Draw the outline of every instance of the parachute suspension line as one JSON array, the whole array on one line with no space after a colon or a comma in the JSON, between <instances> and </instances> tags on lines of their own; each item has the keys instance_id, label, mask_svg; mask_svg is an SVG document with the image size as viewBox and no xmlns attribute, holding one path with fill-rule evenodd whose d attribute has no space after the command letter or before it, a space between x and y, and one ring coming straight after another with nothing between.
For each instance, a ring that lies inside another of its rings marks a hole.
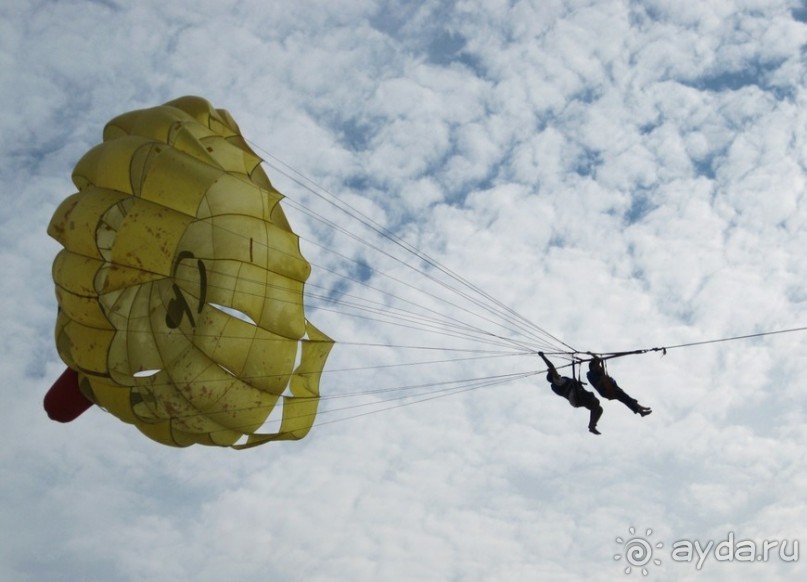
<instances>
[{"instance_id":1,"label":"parachute suspension line","mask_svg":"<svg viewBox=\"0 0 807 582\"><path fill-rule=\"evenodd\" d=\"M496 338L510 345L529 351L534 351L521 342L491 332L464 322L430 308L371 285L363 280L340 273L334 269L311 263L320 270L328 272L340 278L348 280L391 299L405 303L432 314L437 317L430 318L430 321L459 329L463 329L471 333ZM478 313L473 312L466 307L450 302L445 298L418 287L404 280L378 270L368 265L367 267L371 272L405 287L415 290L440 302L452 305L464 312L506 329L511 330L499 322ZM418 317L423 317L411 311L398 308L392 308L386 305L362 297L345 294L344 297L348 297L372 304L383 306L385 310L392 309L412 314ZM314 241L303 239L315 246L348 261L361 264L356 260ZM540 338L533 337L533 341L540 341ZM324 301L333 301L330 297ZM312 285L321 288L325 287Z\"/></svg>"},{"instance_id":2,"label":"parachute suspension line","mask_svg":"<svg viewBox=\"0 0 807 582\"><path fill-rule=\"evenodd\" d=\"M405 362L394 364L385 364L335 369L329 369L323 370L322 374L329 374L360 371L419 366L470 361L474 361L482 359L495 359L509 357L518 357L531 356L531 354L509 353L480 353L471 357L450 358L437 360L427 360L415 362Z\"/></svg>"},{"instance_id":3,"label":"parachute suspension line","mask_svg":"<svg viewBox=\"0 0 807 582\"><path fill-rule=\"evenodd\" d=\"M276 170L327 203L374 232L402 248L407 252L446 275L490 303L486 304L477 298L473 298L464 292L396 257L382 251L393 259L479 306L491 313L506 320L513 325L525 326L539 333L553 345L561 344L570 350L575 351L572 347L542 329L476 286L466 279L440 264L435 260L348 204L340 200L333 194L258 145L251 142L249 143L289 170L287 171L274 164L269 164ZM365 245L365 239L359 239ZM295 173L298 178L288 172ZM348 236L356 236L348 232Z\"/></svg>"},{"instance_id":4,"label":"parachute suspension line","mask_svg":"<svg viewBox=\"0 0 807 582\"><path fill-rule=\"evenodd\" d=\"M484 349L455 348L442 346L428 345L420 345L389 343L382 343L351 341L341 341L340 339L339 344L348 346L374 348L389 348L428 351L446 352L457 353L485 355L517 356L530 355L529 353ZM218 338L223 336L214 336Z\"/></svg>"},{"instance_id":5,"label":"parachute suspension line","mask_svg":"<svg viewBox=\"0 0 807 582\"><path fill-rule=\"evenodd\" d=\"M338 305L354 310L359 313L352 313L321 306L315 306L316 309L338 313L343 316L370 320L401 327L439 334L448 337L467 339L504 347L517 348L520 352L531 353L533 350L516 341L466 324L456 319L424 307L424 310L434 313L439 317L433 317L410 310L383 304L363 297L347 294L339 298L307 292L306 297L315 299L324 303ZM277 285L268 285L260 281L241 276L240 280L260 285L267 289L285 289ZM257 292L251 292L244 290L242 294L260 297L264 296ZM388 296L418 306L412 302L388 293ZM193 281L175 276L175 280L191 284ZM326 290L323 286L309 283L305 286ZM278 297L273 300L278 303L294 303ZM366 283L350 277L344 277L361 285L366 285ZM235 275L219 274L219 276L235 278ZM209 284L209 288L218 288L214 284ZM345 300L345 298L355 300L356 302Z\"/></svg>"},{"instance_id":6,"label":"parachute suspension line","mask_svg":"<svg viewBox=\"0 0 807 582\"><path fill-rule=\"evenodd\" d=\"M352 420L357 418L417 404L457 395L484 388L495 386L530 377L538 374L533 370L529 371L484 379L462 386L447 388L437 391L432 391L419 395L406 395L379 401L352 406L339 409L325 410L320 411L319 414L326 414L355 408L371 406L411 398L418 398L413 400L345 417L338 418L316 423L316 427ZM269 423L280 422L276 420L270 420Z\"/></svg>"},{"instance_id":7,"label":"parachute suspension line","mask_svg":"<svg viewBox=\"0 0 807 582\"><path fill-rule=\"evenodd\" d=\"M494 309L479 299L474 297L419 269L364 238L357 236L316 212L297 203L287 198L284 204L297 210L328 226L336 232L348 237L373 250L414 271L419 275L462 297L471 303L508 322L513 327L507 327L500 323L454 303L445 298L429 292L424 289L380 271L369 265L361 263L357 260L337 252L330 248L309 239L302 239L328 252L355 264L368 268L371 272L387 278L451 306L456 307L466 313L487 321L504 328L518 333L534 341L543 342L542 338L534 334L534 330ZM511 338L501 338L524 349L531 349ZM476 328L480 334L495 335L480 328ZM311 192L311 188L299 181L295 182ZM381 234L393 242L398 242L388 236ZM482 290L476 293L483 294Z\"/></svg>"},{"instance_id":8,"label":"parachute suspension line","mask_svg":"<svg viewBox=\"0 0 807 582\"><path fill-rule=\"evenodd\" d=\"M350 393L343 395L321 396L321 401L377 394L383 395L398 392L402 394L367 402L320 410L310 413L305 413L287 417L286 421L314 417L321 418L326 415L364 408L376 407L393 402L398 402L396 404L345 417L316 422L317 427L328 424L338 423L395 409L462 394L478 389L500 385L533 376L539 373L534 370L484 377L397 387L372 391ZM278 418L271 418L266 421L266 428L283 421ZM197 414L185 414L176 417L186 419L205 414L201 412ZM410 391L419 389L428 391L416 393L404 393ZM230 408L227 412L238 412L242 410ZM437 390L432 389L438 386L445 386ZM410 400L407 402L399 402L403 400ZM257 406L249 409L261 408Z\"/></svg>"},{"instance_id":9,"label":"parachute suspension line","mask_svg":"<svg viewBox=\"0 0 807 582\"><path fill-rule=\"evenodd\" d=\"M320 401L337 400L361 396L374 395L400 394L409 393L402 396L396 396L389 399L393 400L411 397L411 391L430 389L441 386L446 387L435 392L441 392L455 390L459 387L465 387L482 383L486 384L490 382L498 383L514 380L537 373L532 369L528 371L480 377L465 378L456 380L448 380L367 390L320 396ZM368 405L363 403L352 407L358 407Z\"/></svg>"},{"instance_id":10,"label":"parachute suspension line","mask_svg":"<svg viewBox=\"0 0 807 582\"><path fill-rule=\"evenodd\" d=\"M328 311L337 313L343 316L369 320L399 326L397 327L412 329L422 331L438 333L443 336L464 339L470 339L482 343L498 346L509 346L512 342L493 341L489 338L467 333L446 331L438 327L422 324L416 326L414 320L410 320L411 324L398 322L384 319L380 317L373 317L357 314L348 314L341 310L319 307L319 311ZM522 353L530 353L530 350L525 349ZM383 310L380 314L384 315ZM340 304L346 305L344 302Z\"/></svg>"},{"instance_id":11,"label":"parachute suspension line","mask_svg":"<svg viewBox=\"0 0 807 582\"><path fill-rule=\"evenodd\" d=\"M343 316L367 319L404 327L438 333L450 337L460 337L490 344L510 347L526 353L535 353L535 348L522 342L463 322L453 317L441 314L437 311L392 294L386 294L391 298L417 307L436 316L426 315L407 309L395 307L352 294L346 294L339 298L310 294L306 297L317 299L324 303L330 303L354 310L359 313L351 313L341 310L330 309L318 304L312 306L315 310L334 311ZM350 278L357 284L371 289L376 289L363 281ZM502 324L483 316L479 316L496 325ZM456 306L462 311L469 311L461 306ZM426 295L433 296L428 291L421 291ZM360 314L376 314L376 317ZM359 302L347 301L345 297ZM391 318L399 321L391 321L384 318Z\"/></svg>"},{"instance_id":12,"label":"parachute suspension line","mask_svg":"<svg viewBox=\"0 0 807 582\"><path fill-rule=\"evenodd\" d=\"M283 167L269 163L273 168L321 200L340 211L366 228L392 243L401 248L409 254L458 281L462 281L460 277L454 274L411 244L401 238L385 227L347 203L341 200L330 191L258 145L249 142ZM454 292L460 294L462 293L455 288L419 269L375 245L370 244L367 240L354 234L326 219L322 215L298 206L298 208L345 235L365 245L395 261L411 269ZM478 294L483 295L482 291L466 281L465 285ZM488 309L490 307L479 305Z\"/></svg>"}]
</instances>

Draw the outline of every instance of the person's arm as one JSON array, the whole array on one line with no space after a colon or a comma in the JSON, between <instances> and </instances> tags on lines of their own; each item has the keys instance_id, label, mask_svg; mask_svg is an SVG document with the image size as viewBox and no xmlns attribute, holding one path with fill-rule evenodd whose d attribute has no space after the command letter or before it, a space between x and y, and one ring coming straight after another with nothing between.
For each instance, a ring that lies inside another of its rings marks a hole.
<instances>
[{"instance_id":1,"label":"person's arm","mask_svg":"<svg viewBox=\"0 0 807 582\"><path fill-rule=\"evenodd\" d=\"M551 375L553 381L555 381L559 378L559 374L554 366L546 357L543 352L539 352L539 355L547 365L549 374Z\"/></svg>"}]
</instances>

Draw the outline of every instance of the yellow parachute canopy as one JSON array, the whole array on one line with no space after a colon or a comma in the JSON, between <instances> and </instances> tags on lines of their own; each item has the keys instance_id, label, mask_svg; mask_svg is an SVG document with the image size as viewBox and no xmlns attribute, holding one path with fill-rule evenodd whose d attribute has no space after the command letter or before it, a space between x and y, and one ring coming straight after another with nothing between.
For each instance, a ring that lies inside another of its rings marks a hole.
<instances>
[{"instance_id":1,"label":"yellow parachute canopy","mask_svg":"<svg viewBox=\"0 0 807 582\"><path fill-rule=\"evenodd\" d=\"M55 339L61 359L76 373L82 395L160 443L176 446L200 444L241 448L275 440L302 439L310 430L318 408L320 376L333 341L310 323L304 314L303 287L311 269L279 203L283 197L272 185L229 114L198 97L184 97L157 107L125 113L105 126L103 143L90 150L76 165L72 178L79 191L62 202L53 217L47 232L64 246L52 265L59 308ZM271 434L256 433L282 398L281 427Z\"/></svg>"}]
</instances>

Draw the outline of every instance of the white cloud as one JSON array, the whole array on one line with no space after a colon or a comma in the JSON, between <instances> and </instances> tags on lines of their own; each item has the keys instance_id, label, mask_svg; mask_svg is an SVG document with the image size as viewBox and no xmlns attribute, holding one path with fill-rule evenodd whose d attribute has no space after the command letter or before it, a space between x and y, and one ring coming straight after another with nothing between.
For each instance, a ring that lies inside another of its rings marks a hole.
<instances>
[{"instance_id":1,"label":"white cloud","mask_svg":"<svg viewBox=\"0 0 807 582\"><path fill-rule=\"evenodd\" d=\"M600 438L586 432L587 416L552 394L542 375L373 414L358 416L402 401L381 402L374 408L346 408L392 394L324 400L319 425L306 440L242 452L161 448L98 409L65 426L48 421L40 398L63 368L53 346L54 299L49 266L59 246L44 233L56 203L75 190L69 180L72 164L100 138L103 124L117 113L194 92L231 111L247 138L559 338L581 349L617 350L674 345L804 325L807 273L804 18L798 3L778 0L695 3L608 0L426 3L312 2L102 3L76 0L44 7L20 3L0 8L2 175L0 314L5 391L2 505L0 575L5 579L181 579L264 578L290 580L611 578L621 575L613 540L630 526L654 528L667 544L684 536L722 540L730 530L742 538L806 537L804 527L804 333L685 348L616 360L609 367L623 388L655 411L642 420L616 401L605 401ZM365 240L424 269L423 262L324 204L273 163L266 167L274 184L289 197L289 213L315 269L311 291L355 301L358 295L409 310L429 309L499 333L517 324L491 313L360 242ZM397 367L399 363L460 358L469 354L354 344L386 344L491 349L482 339L458 339L365 318L351 317L345 305L315 310L311 319L338 339L322 391L336 395L538 369L535 357L490 358ZM803 564L706 564L702 573L667 559L653 576L795 579ZM293 205L310 206L360 239L328 231Z\"/></svg>"}]
</instances>

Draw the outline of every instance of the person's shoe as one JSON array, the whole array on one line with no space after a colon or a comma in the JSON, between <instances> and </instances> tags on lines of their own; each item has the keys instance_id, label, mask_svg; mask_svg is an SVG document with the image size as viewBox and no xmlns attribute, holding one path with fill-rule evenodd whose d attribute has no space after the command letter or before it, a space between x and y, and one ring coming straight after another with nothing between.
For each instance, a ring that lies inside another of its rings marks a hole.
<instances>
[{"instance_id":1,"label":"person's shoe","mask_svg":"<svg viewBox=\"0 0 807 582\"><path fill-rule=\"evenodd\" d=\"M652 410L648 408L643 408L639 410L639 414L643 417L648 415L652 413Z\"/></svg>"},{"instance_id":2,"label":"person's shoe","mask_svg":"<svg viewBox=\"0 0 807 582\"><path fill-rule=\"evenodd\" d=\"M597 429L595 426L589 426L589 432L590 432L596 435L601 435L601 434Z\"/></svg>"}]
</instances>

